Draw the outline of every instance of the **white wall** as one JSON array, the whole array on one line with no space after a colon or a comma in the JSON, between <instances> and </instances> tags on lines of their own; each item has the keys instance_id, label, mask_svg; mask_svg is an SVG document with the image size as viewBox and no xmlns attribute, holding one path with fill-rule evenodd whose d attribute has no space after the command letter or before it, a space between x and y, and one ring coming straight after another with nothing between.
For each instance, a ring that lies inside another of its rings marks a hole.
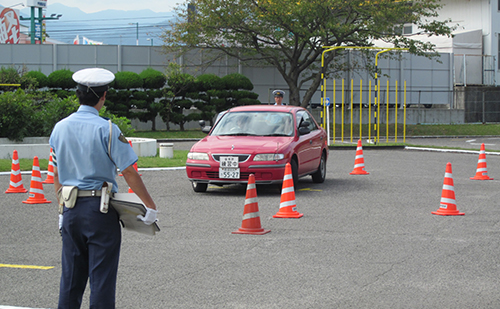
<instances>
[{"instance_id":1,"label":"white wall","mask_svg":"<svg viewBox=\"0 0 500 309\"><path fill-rule=\"evenodd\" d=\"M441 3L445 6L440 10L438 20L443 20L451 18L452 22L450 26L458 25L456 32L470 31L480 29L482 30L483 46L483 54L493 56L496 58L495 68L496 72L496 85L499 85L500 77L500 71L498 68L499 44L498 44L500 29L500 13L497 0L442 0Z\"/></svg>"}]
</instances>

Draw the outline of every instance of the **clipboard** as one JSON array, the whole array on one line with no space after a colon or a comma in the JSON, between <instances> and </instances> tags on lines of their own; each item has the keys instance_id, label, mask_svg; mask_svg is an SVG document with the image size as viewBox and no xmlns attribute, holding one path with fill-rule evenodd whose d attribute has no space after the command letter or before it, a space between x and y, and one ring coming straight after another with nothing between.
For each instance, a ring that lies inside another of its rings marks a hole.
<instances>
[{"instance_id":1,"label":"clipboard","mask_svg":"<svg viewBox=\"0 0 500 309\"><path fill-rule=\"evenodd\" d=\"M144 222L137 218L138 215L146 215L146 208L138 196L134 193L115 193L113 198L111 198L109 202L112 207L118 212L121 223L124 228L129 230L145 234L154 236L156 232L160 232L160 229L156 222L150 225L146 225Z\"/></svg>"}]
</instances>

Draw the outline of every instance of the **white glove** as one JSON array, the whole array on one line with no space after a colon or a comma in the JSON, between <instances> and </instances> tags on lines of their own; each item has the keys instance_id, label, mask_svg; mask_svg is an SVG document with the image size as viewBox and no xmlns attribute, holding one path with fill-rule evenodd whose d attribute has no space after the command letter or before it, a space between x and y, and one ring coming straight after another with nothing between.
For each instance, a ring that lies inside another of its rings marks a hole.
<instances>
[{"instance_id":1,"label":"white glove","mask_svg":"<svg viewBox=\"0 0 500 309\"><path fill-rule=\"evenodd\" d=\"M59 222L58 227L59 225L59 231L61 235L62 233L63 217L63 215L61 214L59 214Z\"/></svg>"},{"instance_id":2,"label":"white glove","mask_svg":"<svg viewBox=\"0 0 500 309\"><path fill-rule=\"evenodd\" d=\"M146 225L150 225L157 221L157 210L155 210L151 208L146 208L147 210L145 215L138 215L137 218L143 221Z\"/></svg>"}]
</instances>

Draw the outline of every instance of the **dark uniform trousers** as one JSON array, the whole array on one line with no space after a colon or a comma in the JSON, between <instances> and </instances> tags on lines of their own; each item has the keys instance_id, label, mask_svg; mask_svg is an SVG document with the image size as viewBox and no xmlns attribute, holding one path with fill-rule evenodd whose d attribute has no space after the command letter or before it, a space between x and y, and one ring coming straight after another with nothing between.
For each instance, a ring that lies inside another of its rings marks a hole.
<instances>
[{"instance_id":1,"label":"dark uniform trousers","mask_svg":"<svg viewBox=\"0 0 500 309\"><path fill-rule=\"evenodd\" d=\"M121 229L118 215L114 209L110 208L107 214L100 213L100 197L79 197L73 209L64 208L62 232L62 273L60 285L59 309L69 309L80 308L87 281L89 278L90 290L90 308L115 308L116 283L121 241Z\"/></svg>"}]
</instances>

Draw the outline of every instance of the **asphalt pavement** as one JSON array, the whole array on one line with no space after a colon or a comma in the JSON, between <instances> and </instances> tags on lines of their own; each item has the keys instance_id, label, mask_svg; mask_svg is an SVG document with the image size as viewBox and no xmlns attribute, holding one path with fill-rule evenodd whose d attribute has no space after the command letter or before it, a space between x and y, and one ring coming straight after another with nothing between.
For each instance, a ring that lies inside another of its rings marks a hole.
<instances>
[{"instance_id":1,"label":"asphalt pavement","mask_svg":"<svg viewBox=\"0 0 500 309\"><path fill-rule=\"evenodd\" d=\"M371 174L363 176L350 175L356 154L354 150L330 150L326 181L322 184L314 184L309 177L301 179L295 190L296 209L305 215L299 219L273 219L279 209L281 186L259 186L257 198L262 227L272 231L264 235L238 235L230 233L241 226L246 187L241 185L223 187L209 186L207 193L194 193L183 169L159 171L142 171L142 177L158 205L161 230L154 238L124 230L117 288L117 308L422 308L500 308L500 243L499 238L500 220L499 192L500 156L487 154L488 175L495 180L481 181L469 179L475 175L478 162L478 153L465 153L396 149L366 149L364 153L365 169ZM57 207L52 185L44 185L45 197L53 203L32 205L21 203L28 198L27 194L4 194L0 204L0 307L56 308L59 288L61 240L57 228ZM465 216L438 216L430 213L440 208L445 169L448 162L452 163L452 174L457 208ZM479 149L480 143L488 143L487 150L500 150L500 138L425 139L425 145L471 145L463 148ZM9 176L0 174L0 186L5 191L9 185ZM189 148L189 142L174 142L174 149ZM123 179L119 178L120 193L128 189ZM29 187L30 175L23 175L24 186ZM88 307L88 289L81 308Z\"/></svg>"}]
</instances>

